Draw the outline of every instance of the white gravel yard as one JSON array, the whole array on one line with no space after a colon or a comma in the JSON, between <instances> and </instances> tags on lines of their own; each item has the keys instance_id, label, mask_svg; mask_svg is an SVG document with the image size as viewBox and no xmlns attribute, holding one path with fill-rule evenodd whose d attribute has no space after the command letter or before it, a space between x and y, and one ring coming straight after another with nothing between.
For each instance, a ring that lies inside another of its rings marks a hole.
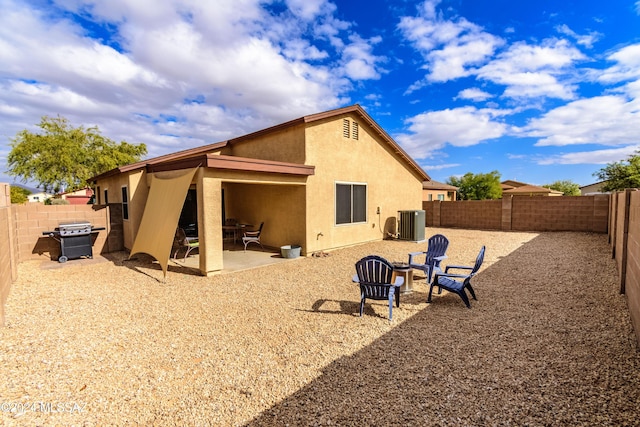
<instances>
[{"instance_id":1,"label":"white gravel yard","mask_svg":"<svg viewBox=\"0 0 640 427\"><path fill-rule=\"evenodd\" d=\"M359 289L350 281L356 261L367 254L378 254L392 261L406 261L409 252L426 248L426 244L395 241L376 242L334 251L324 258L306 258L208 278L170 271L164 284L159 266L141 261L124 262L126 253L111 254L110 261L89 264L68 262L63 268L44 269L38 260L19 264L19 277L12 287L6 307L6 327L0 329L0 425L113 425L278 426L316 425L597 426L636 426L640 424L640 357L624 296L619 295L616 270L605 235L582 233L516 233L428 228L426 234L444 233L451 241L445 264L472 264L482 244L487 246L485 262L473 285L478 298L468 310L457 295L442 293L428 306L425 280L417 271L412 294L404 294L390 324L385 301L368 302L363 318L358 317Z\"/></svg>"}]
</instances>

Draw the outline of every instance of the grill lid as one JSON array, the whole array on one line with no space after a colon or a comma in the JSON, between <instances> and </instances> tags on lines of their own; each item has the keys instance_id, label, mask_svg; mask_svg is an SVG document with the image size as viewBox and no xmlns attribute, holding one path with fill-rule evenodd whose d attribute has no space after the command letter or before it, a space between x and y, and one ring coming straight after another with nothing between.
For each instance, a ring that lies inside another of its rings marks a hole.
<instances>
[{"instance_id":1,"label":"grill lid","mask_svg":"<svg viewBox=\"0 0 640 427\"><path fill-rule=\"evenodd\" d=\"M61 236L90 234L92 230L92 225L88 222L74 222L70 223L61 223L58 228Z\"/></svg>"}]
</instances>

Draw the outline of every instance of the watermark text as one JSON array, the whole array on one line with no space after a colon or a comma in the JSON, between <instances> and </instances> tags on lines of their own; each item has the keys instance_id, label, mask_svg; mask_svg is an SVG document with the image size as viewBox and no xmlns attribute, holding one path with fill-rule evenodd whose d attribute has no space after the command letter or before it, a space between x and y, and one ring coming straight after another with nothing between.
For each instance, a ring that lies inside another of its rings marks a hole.
<instances>
[{"instance_id":1,"label":"watermark text","mask_svg":"<svg viewBox=\"0 0 640 427\"><path fill-rule=\"evenodd\" d=\"M79 414L85 412L86 403L76 402L62 402L40 401L35 401L33 402L0 402L0 411L4 413L20 414L24 414L28 412L57 413L64 413Z\"/></svg>"}]
</instances>

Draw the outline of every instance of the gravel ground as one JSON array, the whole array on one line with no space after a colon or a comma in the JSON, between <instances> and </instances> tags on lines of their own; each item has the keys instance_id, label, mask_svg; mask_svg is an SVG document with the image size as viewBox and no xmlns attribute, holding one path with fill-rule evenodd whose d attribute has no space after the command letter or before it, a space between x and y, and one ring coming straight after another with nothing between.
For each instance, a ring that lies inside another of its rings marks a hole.
<instances>
[{"instance_id":1,"label":"gravel ground","mask_svg":"<svg viewBox=\"0 0 640 427\"><path fill-rule=\"evenodd\" d=\"M378 254L392 261L406 261L407 253L427 246L410 242L382 241L334 251L324 258L303 258L270 266L207 278L170 272L164 284L158 265L140 261L124 262L125 253L114 254L108 262L95 262L88 267L70 262L62 268L42 269L42 262L22 262L6 306L6 328L0 328L0 425L161 425L272 426L321 425L618 426L640 425L640 357L624 297L618 294L617 275L605 235L581 233L513 233L428 228L428 235L442 231L450 240L448 263L472 265L482 244L488 246L484 266L473 283L478 299L469 311L457 296L444 292L427 305L425 278L416 272L413 293L403 295L390 324L385 301L367 303L364 317L358 318L359 290L350 280L356 260L368 254Z\"/></svg>"}]
</instances>

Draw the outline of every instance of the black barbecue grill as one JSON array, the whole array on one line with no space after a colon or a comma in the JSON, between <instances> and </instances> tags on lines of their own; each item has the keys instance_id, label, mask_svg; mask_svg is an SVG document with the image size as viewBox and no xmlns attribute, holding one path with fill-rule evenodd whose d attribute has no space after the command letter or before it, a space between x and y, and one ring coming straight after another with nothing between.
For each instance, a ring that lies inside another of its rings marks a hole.
<instances>
[{"instance_id":1,"label":"black barbecue grill","mask_svg":"<svg viewBox=\"0 0 640 427\"><path fill-rule=\"evenodd\" d=\"M88 222L75 222L71 223L59 224L58 228L54 231L47 231L42 233L60 242L61 248L61 255L58 259L59 263L63 263L70 259L75 259L84 257L88 258L92 258L92 238L91 233L100 230L105 230L105 227L94 227Z\"/></svg>"}]
</instances>

